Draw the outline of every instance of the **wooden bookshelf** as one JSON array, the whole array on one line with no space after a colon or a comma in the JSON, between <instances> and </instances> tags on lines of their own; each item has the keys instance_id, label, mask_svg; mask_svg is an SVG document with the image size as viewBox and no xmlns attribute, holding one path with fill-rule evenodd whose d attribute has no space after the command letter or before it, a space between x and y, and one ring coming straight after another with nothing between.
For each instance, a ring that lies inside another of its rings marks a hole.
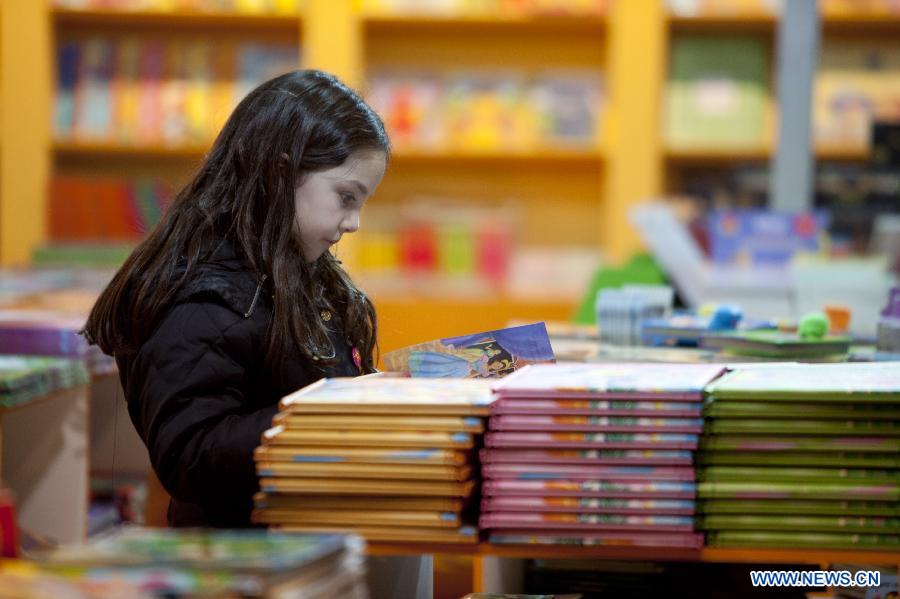
<instances>
[{"instance_id":1,"label":"wooden bookshelf","mask_svg":"<svg viewBox=\"0 0 900 599\"><path fill-rule=\"evenodd\" d=\"M748 147L746 148L669 148L666 152L666 159L671 164L686 166L711 166L726 165L743 162L766 162L772 157L773 151L770 147ZM869 159L868 149L863 148L832 146L820 146L815 149L814 153L816 160L823 161L848 162L863 162Z\"/></svg>"},{"instance_id":2,"label":"wooden bookshelf","mask_svg":"<svg viewBox=\"0 0 900 599\"><path fill-rule=\"evenodd\" d=\"M537 545L495 545L484 542L477 544L444 544L372 542L367 544L367 554L377 556L400 555L434 555L436 562L443 560L458 564L463 556L469 557L468 570L458 568L450 574L457 577L467 574L471 576L471 587L474 592L496 591L496 588L486 588L486 571L499 569L498 560L523 559L641 561L668 562L694 562L774 565L806 565L826 568L832 564L851 564L871 566L900 567L900 551L754 548L728 548L706 547L700 549L620 547L588 547ZM436 586L440 581L438 567L435 571ZM493 562L493 569L487 566Z\"/></svg>"},{"instance_id":3,"label":"wooden bookshelf","mask_svg":"<svg viewBox=\"0 0 900 599\"><path fill-rule=\"evenodd\" d=\"M53 143L53 151L56 156L61 158L78 157L87 157L99 160L111 159L116 160L126 159L133 160L154 160L158 159L177 160L195 160L203 157L207 152L211 144L203 145L175 145L171 146L157 145L132 145L109 143L58 142Z\"/></svg>"},{"instance_id":4,"label":"wooden bookshelf","mask_svg":"<svg viewBox=\"0 0 900 599\"><path fill-rule=\"evenodd\" d=\"M808 564L812 565L845 563L854 564L900 566L900 551L844 550L790 548L731 548L709 547L694 549L655 547L583 547L559 545L496 545L485 542L474 544L448 544L370 542L367 546L367 552L373 555L451 554L524 559L596 559L634 561L697 561L715 563L777 564Z\"/></svg>"}]
</instances>

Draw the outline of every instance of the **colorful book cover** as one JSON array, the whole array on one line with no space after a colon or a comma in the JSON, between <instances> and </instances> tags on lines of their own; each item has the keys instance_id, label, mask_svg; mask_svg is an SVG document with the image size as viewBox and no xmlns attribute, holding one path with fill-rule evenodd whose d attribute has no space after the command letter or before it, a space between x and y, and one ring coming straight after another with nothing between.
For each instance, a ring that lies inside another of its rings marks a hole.
<instances>
[{"instance_id":1,"label":"colorful book cover","mask_svg":"<svg viewBox=\"0 0 900 599\"><path fill-rule=\"evenodd\" d=\"M796 532L716 531L707 533L707 541L710 546L721 547L766 547L785 548L789 547L823 549L872 549L894 551L900 549L900 535L863 534L851 533L830 533Z\"/></svg>"},{"instance_id":2,"label":"colorful book cover","mask_svg":"<svg viewBox=\"0 0 900 599\"><path fill-rule=\"evenodd\" d=\"M75 103L75 95L78 82L81 45L73 41L60 43L57 51L56 74L56 87L53 130L55 138L59 140L66 140L71 138L75 121L76 110Z\"/></svg>"},{"instance_id":3,"label":"colorful book cover","mask_svg":"<svg viewBox=\"0 0 900 599\"><path fill-rule=\"evenodd\" d=\"M473 445L473 437L468 433L438 432L418 431L420 432L319 430L301 431L289 430L279 425L271 428L263 433L262 442L265 445L293 446L362 447L419 448L426 449L434 448L471 449Z\"/></svg>"},{"instance_id":4,"label":"colorful book cover","mask_svg":"<svg viewBox=\"0 0 900 599\"><path fill-rule=\"evenodd\" d=\"M335 463L396 464L426 464L463 465L469 460L468 452L448 449L429 448L425 449L396 449L374 448L330 447L263 446L256 447L253 458L258 461L279 461L330 464Z\"/></svg>"},{"instance_id":5,"label":"colorful book cover","mask_svg":"<svg viewBox=\"0 0 900 599\"><path fill-rule=\"evenodd\" d=\"M578 399L644 399L672 401L676 400L693 401L701 399L705 386L724 371L721 365L699 364L631 363L611 364L568 363L551 365L537 365L523 369L495 385L495 391L501 397L553 399L559 398Z\"/></svg>"},{"instance_id":6,"label":"colorful book cover","mask_svg":"<svg viewBox=\"0 0 900 599\"><path fill-rule=\"evenodd\" d=\"M627 547L645 548L652 547L694 549L699 550L704 544L703 534L689 533L612 532L597 532L562 530L553 531L549 530L505 529L501 532L490 533L489 540L492 544L539 545L609 546L618 548Z\"/></svg>"},{"instance_id":7,"label":"colorful book cover","mask_svg":"<svg viewBox=\"0 0 900 599\"><path fill-rule=\"evenodd\" d=\"M795 333L772 330L759 330L727 334L710 335L703 338L704 347L717 349L732 354L774 359L809 358L844 355L850 350L851 337L842 336L826 336L820 339L803 339Z\"/></svg>"},{"instance_id":8,"label":"colorful book cover","mask_svg":"<svg viewBox=\"0 0 900 599\"><path fill-rule=\"evenodd\" d=\"M674 147L709 147L760 146L764 141L769 80L767 48L764 40L754 37L738 37L683 36L673 40L664 119L667 142Z\"/></svg>"},{"instance_id":9,"label":"colorful book cover","mask_svg":"<svg viewBox=\"0 0 900 599\"><path fill-rule=\"evenodd\" d=\"M900 421L880 420L875 421L867 420L787 420L763 419L718 418L706 422L706 432L713 434L748 434L752 433L771 434L842 435L865 436L900 436Z\"/></svg>"},{"instance_id":10,"label":"colorful book cover","mask_svg":"<svg viewBox=\"0 0 900 599\"><path fill-rule=\"evenodd\" d=\"M716 264L727 265L773 267L786 267L797 252L815 252L819 250L819 243L827 229L830 220L826 212L786 213L762 209L757 210L746 209L742 210L715 210L708 216L707 229L709 233L710 256Z\"/></svg>"},{"instance_id":11,"label":"colorful book cover","mask_svg":"<svg viewBox=\"0 0 900 599\"><path fill-rule=\"evenodd\" d=\"M465 505L463 499L448 497L408 496L366 496L330 495L270 494L259 492L254 497L255 508L305 509L316 510L320 509L341 510L369 510L447 512L460 512Z\"/></svg>"},{"instance_id":12,"label":"colorful book cover","mask_svg":"<svg viewBox=\"0 0 900 599\"><path fill-rule=\"evenodd\" d=\"M443 512L372 510L347 510L276 508L261 508L253 511L252 520L257 523L276 525L354 526L438 527L458 529L462 524L459 514L454 512Z\"/></svg>"},{"instance_id":13,"label":"colorful book cover","mask_svg":"<svg viewBox=\"0 0 900 599\"><path fill-rule=\"evenodd\" d=\"M348 540L340 535L289 535L263 530L223 530L173 529L133 527L119 527L108 534L91 540L83 545L64 546L48 552L35 555L42 563L58 567L151 565L161 566L168 565L198 569L231 569L238 572L279 572L301 567L345 550Z\"/></svg>"},{"instance_id":14,"label":"colorful book cover","mask_svg":"<svg viewBox=\"0 0 900 599\"><path fill-rule=\"evenodd\" d=\"M701 437L700 452L721 451L735 451L768 452L779 454L787 452L844 452L885 454L900 452L900 439L883 437L853 437L849 436L831 437L793 436L737 435L715 435Z\"/></svg>"},{"instance_id":15,"label":"colorful book cover","mask_svg":"<svg viewBox=\"0 0 900 599\"><path fill-rule=\"evenodd\" d=\"M108 140L112 131L112 117L114 113L112 99L112 83L114 63L114 47L111 41L98 38L91 38L82 43L81 50L81 60L75 106L78 111L75 116L75 138L82 141Z\"/></svg>"},{"instance_id":16,"label":"colorful book cover","mask_svg":"<svg viewBox=\"0 0 900 599\"><path fill-rule=\"evenodd\" d=\"M546 431L629 432L699 433L703 432L703 419L653 418L633 417L521 415L492 415L489 421L489 429L496 431Z\"/></svg>"},{"instance_id":17,"label":"colorful book cover","mask_svg":"<svg viewBox=\"0 0 900 599\"><path fill-rule=\"evenodd\" d=\"M621 401L561 399L550 399L502 397L492 404L490 413L499 415L512 414L576 415L589 416L610 416L676 418L697 418L701 416L702 407L698 404L683 402L668 402L647 400L635 401Z\"/></svg>"},{"instance_id":18,"label":"colorful book cover","mask_svg":"<svg viewBox=\"0 0 900 599\"><path fill-rule=\"evenodd\" d=\"M381 376L374 377L322 379L281 399L280 406L282 411L294 414L395 414L408 415L412 409L419 415L452 415L472 416L487 415L493 398L489 381L460 379L456 380L420 379Z\"/></svg>"},{"instance_id":19,"label":"colorful book cover","mask_svg":"<svg viewBox=\"0 0 900 599\"><path fill-rule=\"evenodd\" d=\"M162 138L163 118L163 103L162 98L165 73L165 46L162 42L152 41L145 41L141 44L139 62L139 79L138 112L140 116L137 128L137 143L149 145L160 142Z\"/></svg>"},{"instance_id":20,"label":"colorful book cover","mask_svg":"<svg viewBox=\"0 0 900 599\"><path fill-rule=\"evenodd\" d=\"M698 445L698 434L626 433L557 433L535 432L490 432L485 435L485 446L491 448L522 448L526 449L541 448L564 449L630 449L689 450L696 449Z\"/></svg>"},{"instance_id":21,"label":"colorful book cover","mask_svg":"<svg viewBox=\"0 0 900 599\"><path fill-rule=\"evenodd\" d=\"M900 468L900 453L858 453L836 452L807 452L789 451L781 452L733 451L702 451L697 454L697 463L703 465L785 466L812 466L848 468Z\"/></svg>"},{"instance_id":22,"label":"colorful book cover","mask_svg":"<svg viewBox=\"0 0 900 599\"><path fill-rule=\"evenodd\" d=\"M740 481L706 482L698 483L697 489L698 497L702 499L716 498L739 499L825 499L879 501L900 501L900 484L894 482L886 484L870 483L863 480L847 480L828 482L809 481L793 482L754 482Z\"/></svg>"},{"instance_id":23,"label":"colorful book cover","mask_svg":"<svg viewBox=\"0 0 900 599\"><path fill-rule=\"evenodd\" d=\"M708 385L707 392L717 400L736 399L740 400L759 399L770 401L830 402L853 403L900 403L900 371L895 364L887 362L865 363L788 364L776 369L737 369Z\"/></svg>"},{"instance_id":24,"label":"colorful book cover","mask_svg":"<svg viewBox=\"0 0 900 599\"><path fill-rule=\"evenodd\" d=\"M274 462L261 461L256 463L257 475L261 477L309 477L316 478L331 477L344 479L351 478L407 480L431 480L464 481L472 476L472 468L466 465L457 466L401 464L318 463L274 461Z\"/></svg>"},{"instance_id":25,"label":"colorful book cover","mask_svg":"<svg viewBox=\"0 0 900 599\"><path fill-rule=\"evenodd\" d=\"M387 370L401 373L417 378L491 378L505 376L530 364L556 361L545 327L543 322L533 324L432 341L411 346L385 354L383 358Z\"/></svg>"},{"instance_id":26,"label":"colorful book cover","mask_svg":"<svg viewBox=\"0 0 900 599\"><path fill-rule=\"evenodd\" d=\"M143 116L138 112L139 107L141 42L136 37L127 37L118 43L116 49L116 67L114 80L115 90L115 131L120 141L129 144L134 144L138 137L137 132L139 121Z\"/></svg>"},{"instance_id":27,"label":"colorful book cover","mask_svg":"<svg viewBox=\"0 0 900 599\"><path fill-rule=\"evenodd\" d=\"M708 514L779 514L853 516L889 517L894 518L900 517L900 504L893 502L847 501L835 500L819 500L764 499L758 500L717 498L699 501L697 505L697 512Z\"/></svg>"},{"instance_id":28,"label":"colorful book cover","mask_svg":"<svg viewBox=\"0 0 900 599\"><path fill-rule=\"evenodd\" d=\"M413 416L391 415L385 416L371 415L361 418L357 415L309 414L299 415L282 412L274 417L273 424L283 426L287 429L294 430L371 430L401 431L466 432L476 434L484 431L484 420L476 416Z\"/></svg>"},{"instance_id":29,"label":"colorful book cover","mask_svg":"<svg viewBox=\"0 0 900 599\"><path fill-rule=\"evenodd\" d=\"M476 481L455 482L435 481L399 481L372 479L293 478L281 477L268 477L260 479L260 489L267 494L307 494L330 495L342 494L355 495L395 495L415 497L424 496L453 497L470 497Z\"/></svg>"},{"instance_id":30,"label":"colorful book cover","mask_svg":"<svg viewBox=\"0 0 900 599\"><path fill-rule=\"evenodd\" d=\"M895 404L812 403L773 401L716 401L712 398L704 407L703 412L707 418L749 418L765 419L810 418L821 420L830 419L844 421L858 420L881 421L900 421L900 400Z\"/></svg>"},{"instance_id":31,"label":"colorful book cover","mask_svg":"<svg viewBox=\"0 0 900 599\"><path fill-rule=\"evenodd\" d=\"M694 469L689 467L618 466L584 465L530 465L508 464L482 464L482 476L487 479L532 480L596 480L600 479L615 481L678 481L691 482L695 480Z\"/></svg>"},{"instance_id":32,"label":"colorful book cover","mask_svg":"<svg viewBox=\"0 0 900 599\"><path fill-rule=\"evenodd\" d=\"M394 73L375 73L370 82L367 98L375 110L382 118L389 132L392 143L398 148L419 148L436 149L444 147L446 143L440 108L441 85L439 81L433 74L412 72Z\"/></svg>"},{"instance_id":33,"label":"colorful book cover","mask_svg":"<svg viewBox=\"0 0 900 599\"><path fill-rule=\"evenodd\" d=\"M866 484L893 484L900 483L900 470L856 469L817 467L781 467L769 466L763 467L741 466L711 466L698 469L696 479L704 481L784 481L788 482L805 480L826 482L850 480L857 480Z\"/></svg>"},{"instance_id":34,"label":"colorful book cover","mask_svg":"<svg viewBox=\"0 0 900 599\"><path fill-rule=\"evenodd\" d=\"M694 528L694 517L650 515L643 516L598 514L568 513L499 512L490 512L480 514L479 525L482 529L573 529L593 531L603 530L614 531L693 532Z\"/></svg>"},{"instance_id":35,"label":"colorful book cover","mask_svg":"<svg viewBox=\"0 0 900 599\"><path fill-rule=\"evenodd\" d=\"M517 495L549 497L558 496L602 498L641 499L695 499L696 484L687 482L650 482L591 480L522 481L516 480L495 479L483 481L482 493L488 496L500 495L504 496Z\"/></svg>"},{"instance_id":36,"label":"colorful book cover","mask_svg":"<svg viewBox=\"0 0 900 599\"><path fill-rule=\"evenodd\" d=\"M481 511L524 512L568 512L593 514L674 515L689 516L695 514L695 502L690 500L646 499L619 499L576 497L540 497L495 495L490 497L483 498L481 502Z\"/></svg>"},{"instance_id":37,"label":"colorful book cover","mask_svg":"<svg viewBox=\"0 0 900 599\"><path fill-rule=\"evenodd\" d=\"M595 71L560 70L540 72L535 78L530 88L530 99L537 121L538 136L542 145L550 147L555 146L589 148L599 145L600 127L600 119L603 110L604 88L602 80Z\"/></svg>"},{"instance_id":38,"label":"colorful book cover","mask_svg":"<svg viewBox=\"0 0 900 599\"><path fill-rule=\"evenodd\" d=\"M634 450L591 449L593 450L507 449L480 449L480 460L482 464L562 464L627 465L673 465L690 466L693 462L693 452L684 450L656 450L652 449Z\"/></svg>"},{"instance_id":39,"label":"colorful book cover","mask_svg":"<svg viewBox=\"0 0 900 599\"><path fill-rule=\"evenodd\" d=\"M823 532L838 531L858 533L889 534L900 534L900 518L834 516L768 515L728 515L712 515L702 516L697 519L697 528L705 530L739 530L762 531L818 531Z\"/></svg>"}]
</instances>

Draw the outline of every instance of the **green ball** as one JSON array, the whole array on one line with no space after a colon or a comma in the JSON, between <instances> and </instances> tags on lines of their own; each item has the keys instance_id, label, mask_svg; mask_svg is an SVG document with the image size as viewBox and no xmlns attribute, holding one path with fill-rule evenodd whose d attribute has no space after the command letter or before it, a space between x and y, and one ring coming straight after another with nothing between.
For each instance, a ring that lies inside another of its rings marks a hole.
<instances>
[{"instance_id":1,"label":"green ball","mask_svg":"<svg viewBox=\"0 0 900 599\"><path fill-rule=\"evenodd\" d=\"M828 333L829 323L827 316L821 312L813 312L802 317L798 326L798 334L801 339L810 339L808 340L822 339Z\"/></svg>"}]
</instances>

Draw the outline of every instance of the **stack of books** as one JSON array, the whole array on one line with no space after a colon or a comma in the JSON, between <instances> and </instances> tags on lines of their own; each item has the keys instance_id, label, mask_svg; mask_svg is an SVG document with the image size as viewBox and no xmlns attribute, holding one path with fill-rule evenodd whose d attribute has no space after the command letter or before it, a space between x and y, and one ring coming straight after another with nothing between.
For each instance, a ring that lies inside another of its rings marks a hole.
<instances>
[{"instance_id":1,"label":"stack of books","mask_svg":"<svg viewBox=\"0 0 900 599\"><path fill-rule=\"evenodd\" d=\"M786 364L743 367L722 377L708 388L709 397L705 409L707 423L698 458L699 527L707 531L708 544L716 546L753 546L897 549L900 545L900 370L894 363L847 363L839 364Z\"/></svg>"},{"instance_id":2,"label":"stack of books","mask_svg":"<svg viewBox=\"0 0 900 599\"><path fill-rule=\"evenodd\" d=\"M81 386L89 382L89 375L82 361L53 358L0 355L0 408L10 408L19 406L59 391Z\"/></svg>"},{"instance_id":3,"label":"stack of books","mask_svg":"<svg viewBox=\"0 0 900 599\"><path fill-rule=\"evenodd\" d=\"M116 365L113 358L104 354L97 346L91 346L80 333L85 323L86 318L82 316L72 316L49 310L19 310L0 310L0 353L9 354L58 357L83 361L91 374L111 374L116 372Z\"/></svg>"},{"instance_id":4,"label":"stack of books","mask_svg":"<svg viewBox=\"0 0 900 599\"><path fill-rule=\"evenodd\" d=\"M702 535L694 533L695 487L693 456L702 427L701 408L703 387L722 372L721 365L632 363L628 364L565 364L528 366L497 383L482 459L483 494L480 527L490 530L491 543L515 543L654 546L697 548L703 544Z\"/></svg>"},{"instance_id":5,"label":"stack of books","mask_svg":"<svg viewBox=\"0 0 900 599\"><path fill-rule=\"evenodd\" d=\"M324 379L282 399L274 427L265 433L255 456L261 491L255 499L254 520L283 530L314 532L353 531L371 541L412 541L448 543L475 543L478 539L476 527L466 524L467 501L476 488L477 470L472 451L478 446L491 399L490 382L484 380L395 378L379 376L350 379Z\"/></svg>"},{"instance_id":6,"label":"stack of books","mask_svg":"<svg viewBox=\"0 0 900 599\"><path fill-rule=\"evenodd\" d=\"M109 590L103 597L146 596L185 597L291 597L319 598L344 597L362 599L368 596L363 576L362 543L358 537L339 535L308 535L277 533L261 530L152 529L135 527L122 527L82 545L65 546L49 553L35 555L41 572L75 581L90 581L96 590Z\"/></svg>"}]
</instances>

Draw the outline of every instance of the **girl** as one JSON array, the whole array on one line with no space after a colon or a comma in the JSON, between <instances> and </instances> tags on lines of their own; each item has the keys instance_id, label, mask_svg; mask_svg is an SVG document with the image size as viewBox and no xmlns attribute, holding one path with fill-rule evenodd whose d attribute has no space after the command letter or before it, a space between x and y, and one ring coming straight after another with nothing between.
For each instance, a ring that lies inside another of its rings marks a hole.
<instances>
[{"instance_id":1,"label":"girl","mask_svg":"<svg viewBox=\"0 0 900 599\"><path fill-rule=\"evenodd\" d=\"M358 230L362 205L382 180L390 150L382 120L354 92L329 74L310 70L284 74L257 87L236 107L192 181L178 195L160 223L129 257L96 302L85 328L87 338L116 359L131 418L148 449L154 470L171 497L168 515L170 525L232 527L249 526L253 494L259 489L252 454L283 396L322 377L349 376L372 373L377 324L372 303L352 282L328 249L344 236Z\"/></svg>"}]
</instances>

